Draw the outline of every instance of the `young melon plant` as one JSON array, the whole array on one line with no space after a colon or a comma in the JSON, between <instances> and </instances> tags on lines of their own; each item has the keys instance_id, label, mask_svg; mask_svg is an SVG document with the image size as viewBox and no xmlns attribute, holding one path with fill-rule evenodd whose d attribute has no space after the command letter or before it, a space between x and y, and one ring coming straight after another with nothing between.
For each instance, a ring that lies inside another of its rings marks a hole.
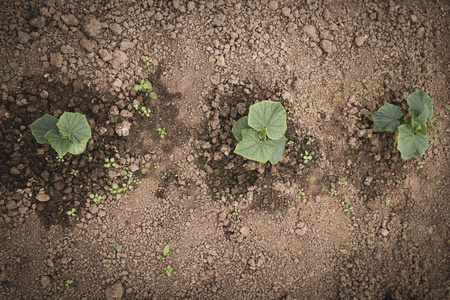
<instances>
[{"instance_id":1,"label":"young melon plant","mask_svg":"<svg viewBox=\"0 0 450 300\"><path fill-rule=\"evenodd\" d=\"M30 126L32 132L38 143L44 144L46 143L50 143L57 153L61 159L68 152L75 155L80 154L85 151L88 140L91 138L91 129L88 123L85 115L77 113L64 112L59 120L55 117L47 114L33 122Z\"/></svg>"},{"instance_id":2,"label":"young melon plant","mask_svg":"<svg viewBox=\"0 0 450 300\"><path fill-rule=\"evenodd\" d=\"M287 140L284 134L287 128L286 117L286 112L283 106L279 102L267 101L263 101L250 106L249 111L249 115L240 118L232 128L233 135L239 142L235 148L234 152L248 159L263 163L269 162L274 163L283 160L285 147L285 144Z\"/></svg>"},{"instance_id":3,"label":"young melon plant","mask_svg":"<svg viewBox=\"0 0 450 300\"><path fill-rule=\"evenodd\" d=\"M398 106L387 103L377 111L371 115L374 122L380 131L398 132L398 144L397 149L400 151L403 161L413 157L423 155L428 147L429 137L427 130L427 121L432 125L433 105L433 99L423 91L419 90L414 92L407 97L407 102L410 108L409 111L413 117L409 121L404 121L401 110Z\"/></svg>"}]
</instances>

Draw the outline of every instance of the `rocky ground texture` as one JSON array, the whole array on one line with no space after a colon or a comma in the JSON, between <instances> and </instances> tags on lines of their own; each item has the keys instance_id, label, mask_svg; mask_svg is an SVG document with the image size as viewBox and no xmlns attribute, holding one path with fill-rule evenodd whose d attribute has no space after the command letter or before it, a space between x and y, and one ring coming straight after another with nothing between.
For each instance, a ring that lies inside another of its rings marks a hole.
<instances>
[{"instance_id":1,"label":"rocky ground texture","mask_svg":"<svg viewBox=\"0 0 450 300\"><path fill-rule=\"evenodd\" d=\"M450 291L449 262L449 125L450 105L448 89L449 76L450 6L449 1L274 1L204 0L138 1L17 0L0 4L0 77L1 91L0 114L0 299L433 299L448 299ZM288 114L287 147L283 162L261 166L232 153L236 143L230 129L253 103L264 100L281 101ZM387 102L397 104L407 111L405 97L418 88L425 91L434 99L434 122L430 129L430 145L423 157L402 161L392 133L378 131L369 115ZM50 145L37 144L28 126L45 113L59 117L65 111L85 113L93 132L85 153L58 158ZM132 88L143 80L150 80L158 99ZM171 246L167 257L160 258L165 245ZM119 193L114 187L124 184L127 190ZM104 165L113 157L115 165Z\"/></svg>"}]
</instances>

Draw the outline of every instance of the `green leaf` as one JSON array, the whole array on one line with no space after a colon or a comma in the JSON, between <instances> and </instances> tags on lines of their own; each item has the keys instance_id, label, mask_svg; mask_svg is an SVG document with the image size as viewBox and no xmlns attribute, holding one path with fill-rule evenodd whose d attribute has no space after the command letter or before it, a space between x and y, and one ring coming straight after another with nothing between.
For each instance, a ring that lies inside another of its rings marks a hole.
<instances>
[{"instance_id":1,"label":"green leaf","mask_svg":"<svg viewBox=\"0 0 450 300\"><path fill-rule=\"evenodd\" d=\"M170 250L170 249L169 245L166 245L163 250L163 255L162 253L163 257L166 257L168 254Z\"/></svg>"},{"instance_id":2,"label":"green leaf","mask_svg":"<svg viewBox=\"0 0 450 300\"><path fill-rule=\"evenodd\" d=\"M278 102L267 101L263 101L256 104L250 106L248 120L248 125L257 131L261 131L265 128L267 128L267 135L270 139L275 140L280 139L284 134L287 128L286 119L286 112L282 105Z\"/></svg>"},{"instance_id":3,"label":"green leaf","mask_svg":"<svg viewBox=\"0 0 450 300\"><path fill-rule=\"evenodd\" d=\"M91 129L88 123L85 115L77 113L64 112L57 123L60 132L63 137L67 137L72 144L80 143L86 140L91 138Z\"/></svg>"},{"instance_id":4,"label":"green leaf","mask_svg":"<svg viewBox=\"0 0 450 300\"><path fill-rule=\"evenodd\" d=\"M152 85L149 81L145 81L144 85L143 83L143 88L144 88L149 91L153 90L152 89Z\"/></svg>"},{"instance_id":5,"label":"green leaf","mask_svg":"<svg viewBox=\"0 0 450 300\"><path fill-rule=\"evenodd\" d=\"M157 100L155 99L157 99L157 94L155 92L151 92L149 96L153 99Z\"/></svg>"},{"instance_id":6,"label":"green leaf","mask_svg":"<svg viewBox=\"0 0 450 300\"><path fill-rule=\"evenodd\" d=\"M398 127L399 132L397 149L401 152L401 156L403 160L406 160L413 157L423 155L428 147L429 134L427 133L423 134L415 133L413 127L409 124L404 124Z\"/></svg>"},{"instance_id":7,"label":"green leaf","mask_svg":"<svg viewBox=\"0 0 450 300\"><path fill-rule=\"evenodd\" d=\"M77 155L83 153L85 151L87 144L87 143L89 139L85 139L87 140L81 142L81 143L72 144L68 151L70 153L74 155Z\"/></svg>"},{"instance_id":8,"label":"green leaf","mask_svg":"<svg viewBox=\"0 0 450 300\"><path fill-rule=\"evenodd\" d=\"M401 110L398 106L388 103L387 103L377 111L371 114L373 121L380 131L388 131L392 132L396 131L400 123L399 119L403 116Z\"/></svg>"},{"instance_id":9,"label":"green leaf","mask_svg":"<svg viewBox=\"0 0 450 300\"><path fill-rule=\"evenodd\" d=\"M258 132L253 129L246 129L242 131L242 141L238 143L234 152L248 159L260 162L265 163L269 160L273 152L274 148L273 142L271 140L261 141L258 136Z\"/></svg>"},{"instance_id":10,"label":"green leaf","mask_svg":"<svg viewBox=\"0 0 450 300\"><path fill-rule=\"evenodd\" d=\"M407 101L410 108L409 112L415 117L417 117L424 112L426 106L428 109L428 113L426 118L430 123L431 124L432 123L433 107L433 101L431 97L426 93L423 91L419 90L414 92L407 97Z\"/></svg>"},{"instance_id":11,"label":"green leaf","mask_svg":"<svg viewBox=\"0 0 450 300\"><path fill-rule=\"evenodd\" d=\"M59 157L63 157L68 151L71 146L71 145L70 141L66 138L60 135L60 132L56 129L52 129L45 134L45 138L48 140L51 145L55 150L58 153Z\"/></svg>"},{"instance_id":12,"label":"green leaf","mask_svg":"<svg viewBox=\"0 0 450 300\"><path fill-rule=\"evenodd\" d=\"M418 116L411 119L411 124L415 132L418 132L423 131L424 128L426 133L427 124L426 123L428 115L429 112L427 107L425 105L424 110L419 116Z\"/></svg>"},{"instance_id":13,"label":"green leaf","mask_svg":"<svg viewBox=\"0 0 450 300\"><path fill-rule=\"evenodd\" d=\"M42 117L34 121L30 126L33 135L36 139L38 143L44 144L45 143L49 143L48 139L46 137L45 139L45 134L49 131L53 129L58 129L56 125L58 121L58 119L53 116L47 114Z\"/></svg>"},{"instance_id":14,"label":"green leaf","mask_svg":"<svg viewBox=\"0 0 450 300\"><path fill-rule=\"evenodd\" d=\"M140 85L134 85L133 89L137 92L138 92L142 90L142 86Z\"/></svg>"},{"instance_id":15,"label":"green leaf","mask_svg":"<svg viewBox=\"0 0 450 300\"><path fill-rule=\"evenodd\" d=\"M252 128L248 125L248 116L243 116L245 117L241 117L235 124L232 129L232 132L235 138L240 142L242 139L242 130L248 129Z\"/></svg>"},{"instance_id":16,"label":"green leaf","mask_svg":"<svg viewBox=\"0 0 450 300\"><path fill-rule=\"evenodd\" d=\"M282 161L284 157L285 146L287 139L287 138L283 136L281 139L275 140L272 141L274 146L274 149L270 159L270 162L273 163L280 161Z\"/></svg>"}]
</instances>

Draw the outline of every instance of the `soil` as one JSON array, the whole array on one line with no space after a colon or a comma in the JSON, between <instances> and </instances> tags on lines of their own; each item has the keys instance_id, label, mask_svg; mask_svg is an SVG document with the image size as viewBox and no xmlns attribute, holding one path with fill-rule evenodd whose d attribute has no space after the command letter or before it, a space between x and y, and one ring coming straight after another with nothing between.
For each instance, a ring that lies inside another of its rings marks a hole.
<instances>
[{"instance_id":1,"label":"soil","mask_svg":"<svg viewBox=\"0 0 450 300\"><path fill-rule=\"evenodd\" d=\"M1 67L0 138L0 266L0 299L449 299L449 195L449 79L450 5L448 1L274 1L205 0L137 1L20 0L1 3L0 10ZM287 146L283 162L261 165L232 153L236 142L230 130L239 117L247 114L250 105L263 100L281 101L288 115ZM434 100L434 122L430 129L430 144L424 156L402 161L392 133L378 131L369 115L387 102L399 105L407 113L406 96L418 88L427 92ZM85 153L58 158L49 144L37 144L28 126L45 113L59 117L65 111L85 113L93 133ZM157 100L132 88L143 79L151 81ZM114 193L113 184L126 186L127 192ZM105 168L105 158L114 158L117 165ZM167 257L161 257L164 246L171 246ZM148 117L140 113L142 107L152 110ZM100 202L90 195L101 195ZM307 151L311 159L302 157Z\"/></svg>"}]
</instances>

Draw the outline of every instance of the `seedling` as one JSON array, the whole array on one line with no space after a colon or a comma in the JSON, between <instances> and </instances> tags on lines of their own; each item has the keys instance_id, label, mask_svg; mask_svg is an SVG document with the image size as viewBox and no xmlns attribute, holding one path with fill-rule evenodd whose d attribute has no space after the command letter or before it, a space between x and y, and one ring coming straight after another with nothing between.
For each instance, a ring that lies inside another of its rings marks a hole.
<instances>
[{"instance_id":1,"label":"seedling","mask_svg":"<svg viewBox=\"0 0 450 300\"><path fill-rule=\"evenodd\" d=\"M62 289L58 286L53 286L52 289L59 291Z\"/></svg>"},{"instance_id":2,"label":"seedling","mask_svg":"<svg viewBox=\"0 0 450 300\"><path fill-rule=\"evenodd\" d=\"M141 172L142 174L146 174L147 173L149 168L151 164L150 163L146 163L144 166L144 168L142 168Z\"/></svg>"},{"instance_id":3,"label":"seedling","mask_svg":"<svg viewBox=\"0 0 450 300\"><path fill-rule=\"evenodd\" d=\"M176 179L177 178L181 178L183 180L187 178L186 175L182 174L175 174Z\"/></svg>"},{"instance_id":4,"label":"seedling","mask_svg":"<svg viewBox=\"0 0 450 300\"><path fill-rule=\"evenodd\" d=\"M166 133L166 132L165 128L157 128L156 130L159 134L162 140L163 138L164 140Z\"/></svg>"},{"instance_id":5,"label":"seedling","mask_svg":"<svg viewBox=\"0 0 450 300\"><path fill-rule=\"evenodd\" d=\"M353 209L353 207L350 202L349 198L344 198L344 201L342 205L343 205L343 209L344 213L351 213Z\"/></svg>"},{"instance_id":6,"label":"seedling","mask_svg":"<svg viewBox=\"0 0 450 300\"><path fill-rule=\"evenodd\" d=\"M343 185L345 182L347 178L347 176L343 176L345 177L340 177L338 180L338 184Z\"/></svg>"},{"instance_id":7,"label":"seedling","mask_svg":"<svg viewBox=\"0 0 450 300\"><path fill-rule=\"evenodd\" d=\"M164 272L165 271L167 276L170 277L173 271L173 269L169 264L168 266L164 268Z\"/></svg>"},{"instance_id":8,"label":"seedling","mask_svg":"<svg viewBox=\"0 0 450 300\"><path fill-rule=\"evenodd\" d=\"M143 61L146 65L149 72L151 71L153 66L152 65L152 60L147 56L146 55L143 59Z\"/></svg>"},{"instance_id":9,"label":"seedling","mask_svg":"<svg viewBox=\"0 0 450 300\"><path fill-rule=\"evenodd\" d=\"M155 169L160 167L160 166L159 162L155 162L157 163L153 163L153 165Z\"/></svg>"},{"instance_id":10,"label":"seedling","mask_svg":"<svg viewBox=\"0 0 450 300\"><path fill-rule=\"evenodd\" d=\"M441 183L441 180L438 180L434 183L437 185Z\"/></svg>"},{"instance_id":11,"label":"seedling","mask_svg":"<svg viewBox=\"0 0 450 300\"><path fill-rule=\"evenodd\" d=\"M75 216L76 212L76 209L74 208L70 209L72 210L67 211L67 215L70 216Z\"/></svg>"},{"instance_id":12,"label":"seedling","mask_svg":"<svg viewBox=\"0 0 450 300\"><path fill-rule=\"evenodd\" d=\"M6 65L1 69L6 73L7 73L11 71L11 68L7 65Z\"/></svg>"},{"instance_id":13,"label":"seedling","mask_svg":"<svg viewBox=\"0 0 450 300\"><path fill-rule=\"evenodd\" d=\"M231 214L234 216L238 216L241 210L236 208L235 208L233 213Z\"/></svg>"},{"instance_id":14,"label":"seedling","mask_svg":"<svg viewBox=\"0 0 450 300\"><path fill-rule=\"evenodd\" d=\"M240 118L232 128L233 135L239 142L236 147L234 152L248 159L263 163L269 161L272 163L282 161L284 156L285 144L287 140L284 134L287 128L286 117L286 112L283 106L279 102L263 101L250 106L249 115Z\"/></svg>"},{"instance_id":15,"label":"seedling","mask_svg":"<svg viewBox=\"0 0 450 300\"><path fill-rule=\"evenodd\" d=\"M333 196L337 196L338 194L338 193L335 189L331 188L329 192L329 194L331 194Z\"/></svg>"},{"instance_id":16,"label":"seedling","mask_svg":"<svg viewBox=\"0 0 450 300\"><path fill-rule=\"evenodd\" d=\"M152 91L152 84L147 80L142 79L140 83L141 84L137 84L134 86L134 90L137 92L142 92L140 91L145 90L146 94L144 95L149 96L154 99L157 99L157 97L156 93Z\"/></svg>"},{"instance_id":17,"label":"seedling","mask_svg":"<svg viewBox=\"0 0 450 300\"><path fill-rule=\"evenodd\" d=\"M313 144L315 140L312 138L308 138L308 141L306 143L307 146L309 146Z\"/></svg>"},{"instance_id":18,"label":"seedling","mask_svg":"<svg viewBox=\"0 0 450 300\"><path fill-rule=\"evenodd\" d=\"M113 252L117 252L117 243L111 243L110 246L110 251Z\"/></svg>"},{"instance_id":19,"label":"seedling","mask_svg":"<svg viewBox=\"0 0 450 300\"><path fill-rule=\"evenodd\" d=\"M309 181L313 181L317 178L314 176L308 176L307 179Z\"/></svg>"},{"instance_id":20,"label":"seedling","mask_svg":"<svg viewBox=\"0 0 450 300\"><path fill-rule=\"evenodd\" d=\"M150 108L142 107L141 106L141 110L139 112L140 115L143 116L150 117L151 110Z\"/></svg>"},{"instance_id":21,"label":"seedling","mask_svg":"<svg viewBox=\"0 0 450 300\"><path fill-rule=\"evenodd\" d=\"M308 114L312 113L313 109L313 108L310 104L307 109Z\"/></svg>"},{"instance_id":22,"label":"seedling","mask_svg":"<svg viewBox=\"0 0 450 300\"><path fill-rule=\"evenodd\" d=\"M341 93L340 91L335 93L333 98L333 102L340 101L341 99Z\"/></svg>"},{"instance_id":23,"label":"seedling","mask_svg":"<svg viewBox=\"0 0 450 300\"><path fill-rule=\"evenodd\" d=\"M19 139L18 137L17 142L21 143L20 142L22 141L23 135L21 132L19 135Z\"/></svg>"},{"instance_id":24,"label":"seedling","mask_svg":"<svg viewBox=\"0 0 450 300\"><path fill-rule=\"evenodd\" d=\"M345 249L340 249L340 252L345 255L346 253L347 255L347 250Z\"/></svg>"},{"instance_id":25,"label":"seedling","mask_svg":"<svg viewBox=\"0 0 450 300\"><path fill-rule=\"evenodd\" d=\"M89 196L95 203L99 203L102 199L102 196L97 194L93 195L95 194L90 194Z\"/></svg>"},{"instance_id":26,"label":"seedling","mask_svg":"<svg viewBox=\"0 0 450 300\"><path fill-rule=\"evenodd\" d=\"M65 285L67 290L69 290L70 289L72 284L73 284L73 280L66 280Z\"/></svg>"},{"instance_id":27,"label":"seedling","mask_svg":"<svg viewBox=\"0 0 450 300\"><path fill-rule=\"evenodd\" d=\"M62 158L68 152L75 155L80 154L85 151L88 140L91 138L91 129L88 123L85 115L77 113L64 112L59 120L53 116L47 114L33 122L30 126L32 132L38 143L44 144L49 143L55 150L58 154L58 157Z\"/></svg>"},{"instance_id":28,"label":"seedling","mask_svg":"<svg viewBox=\"0 0 450 300\"><path fill-rule=\"evenodd\" d=\"M427 122L432 125L433 107L433 99L423 91L419 90L414 92L407 97L407 102L409 106L409 111L413 116L409 121L404 121L400 107L387 103L376 112L371 114L373 121L380 131L398 132L398 142L397 149L400 151L403 161L414 157L423 155L428 147L429 137L427 130Z\"/></svg>"},{"instance_id":29,"label":"seedling","mask_svg":"<svg viewBox=\"0 0 450 300\"><path fill-rule=\"evenodd\" d=\"M122 183L122 187L119 188L119 185L115 183L113 184L111 188L109 188L109 191L116 195L117 199L121 199L123 191L132 190L134 186L130 185L133 183L133 172L125 170L125 175L122 179L125 181ZM137 183L136 179L134 182Z\"/></svg>"},{"instance_id":30,"label":"seedling","mask_svg":"<svg viewBox=\"0 0 450 300\"><path fill-rule=\"evenodd\" d=\"M419 165L415 168L418 170L422 169L424 166L423 165Z\"/></svg>"},{"instance_id":31,"label":"seedling","mask_svg":"<svg viewBox=\"0 0 450 300\"><path fill-rule=\"evenodd\" d=\"M309 200L308 202L307 197L305 193L303 188L299 189L297 197L302 200L303 203L308 204L309 204Z\"/></svg>"},{"instance_id":32,"label":"seedling","mask_svg":"<svg viewBox=\"0 0 450 300\"><path fill-rule=\"evenodd\" d=\"M105 158L105 162L104 167L106 168L115 167L117 166L115 162L115 159L113 158Z\"/></svg>"},{"instance_id":33,"label":"seedling","mask_svg":"<svg viewBox=\"0 0 450 300\"><path fill-rule=\"evenodd\" d=\"M309 152L305 150L305 152L304 153L300 153L300 156L303 160L306 165L310 160L312 160L313 159Z\"/></svg>"},{"instance_id":34,"label":"seedling","mask_svg":"<svg viewBox=\"0 0 450 300\"><path fill-rule=\"evenodd\" d=\"M161 262L168 254L170 250L170 248L168 244L163 248L163 250L162 254L159 259Z\"/></svg>"},{"instance_id":35,"label":"seedling","mask_svg":"<svg viewBox=\"0 0 450 300\"><path fill-rule=\"evenodd\" d=\"M290 140L287 142L287 146L288 145L292 147L294 145L294 141Z\"/></svg>"},{"instance_id":36,"label":"seedling","mask_svg":"<svg viewBox=\"0 0 450 300\"><path fill-rule=\"evenodd\" d=\"M77 177L79 172L78 170L74 169L72 169L70 173L72 175L75 177Z\"/></svg>"},{"instance_id":37,"label":"seedling","mask_svg":"<svg viewBox=\"0 0 450 300\"><path fill-rule=\"evenodd\" d=\"M390 198L388 197L387 196L384 200L384 204L387 206L389 206L390 202Z\"/></svg>"},{"instance_id":38,"label":"seedling","mask_svg":"<svg viewBox=\"0 0 450 300\"><path fill-rule=\"evenodd\" d=\"M412 227L411 224L408 224L406 230L411 230Z\"/></svg>"}]
</instances>

